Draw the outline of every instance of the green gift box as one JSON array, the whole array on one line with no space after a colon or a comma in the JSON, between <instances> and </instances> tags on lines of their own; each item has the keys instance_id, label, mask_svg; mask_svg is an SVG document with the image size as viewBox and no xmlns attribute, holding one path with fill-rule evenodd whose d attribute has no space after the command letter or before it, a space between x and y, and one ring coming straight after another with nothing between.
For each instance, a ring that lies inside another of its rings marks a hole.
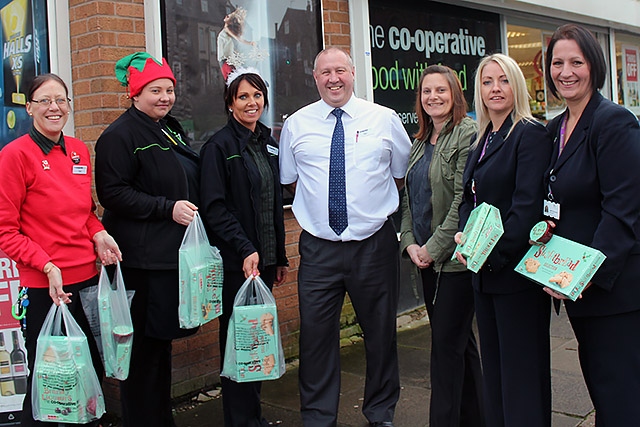
<instances>
[{"instance_id":1,"label":"green gift box","mask_svg":"<svg viewBox=\"0 0 640 427\"><path fill-rule=\"evenodd\" d=\"M234 342L236 353L237 382L266 380L279 378L281 375L279 363L280 358L279 333L277 314L277 308L273 305L264 305L236 306L233 310L233 320L235 333Z\"/></svg>"},{"instance_id":2,"label":"green gift box","mask_svg":"<svg viewBox=\"0 0 640 427\"><path fill-rule=\"evenodd\" d=\"M566 296L573 301L577 299L606 258L604 254L597 250L554 234L546 244L536 244L531 247L514 270L529 279Z\"/></svg>"},{"instance_id":3,"label":"green gift box","mask_svg":"<svg viewBox=\"0 0 640 427\"><path fill-rule=\"evenodd\" d=\"M451 260L456 260L455 252L460 252L467 260L467 268L473 272L477 273L485 262L498 241L504 232L500 212L496 207L483 202L474 209L471 212L463 230L462 243L457 245Z\"/></svg>"}]
</instances>

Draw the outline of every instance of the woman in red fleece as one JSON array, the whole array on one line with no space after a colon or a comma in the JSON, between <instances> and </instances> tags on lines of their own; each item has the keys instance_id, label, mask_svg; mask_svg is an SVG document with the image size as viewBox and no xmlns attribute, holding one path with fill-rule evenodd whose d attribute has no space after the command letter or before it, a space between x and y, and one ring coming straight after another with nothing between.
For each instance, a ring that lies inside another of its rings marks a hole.
<instances>
[{"instance_id":1,"label":"woman in red fleece","mask_svg":"<svg viewBox=\"0 0 640 427\"><path fill-rule=\"evenodd\" d=\"M16 139L0 150L0 248L17 263L23 286L28 288L29 307L27 317L28 330L25 337L29 371L27 393L24 399L21 426L45 426L49 424L33 420L31 408L31 383L36 350L37 338L52 301L58 305L64 302L88 338L93 362L98 378L102 378L103 369L101 360L82 307L79 291L85 287L97 284L96 251L103 264L112 264L122 259L118 246L97 218L91 191L91 159L87 148L83 142L75 138L63 135L62 130L68 119L70 108L67 85L56 74L45 74L35 78L27 94L26 110L34 122L28 134ZM100 421L94 421L91 425L98 425Z\"/></svg>"}]
</instances>

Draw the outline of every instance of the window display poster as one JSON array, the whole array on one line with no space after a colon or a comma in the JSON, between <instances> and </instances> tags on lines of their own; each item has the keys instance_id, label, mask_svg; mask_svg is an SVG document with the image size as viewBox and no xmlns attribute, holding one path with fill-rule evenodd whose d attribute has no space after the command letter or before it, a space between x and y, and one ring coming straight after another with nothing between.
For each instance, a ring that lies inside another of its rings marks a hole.
<instances>
[{"instance_id":1,"label":"window display poster","mask_svg":"<svg viewBox=\"0 0 640 427\"><path fill-rule=\"evenodd\" d=\"M640 114L640 87L638 79L638 46L623 45L622 48L623 84L624 96L624 105L636 115Z\"/></svg>"},{"instance_id":2,"label":"window display poster","mask_svg":"<svg viewBox=\"0 0 640 427\"><path fill-rule=\"evenodd\" d=\"M27 387L27 362L24 341L19 321L12 316L13 305L18 296L20 283L19 272L15 262L8 257L4 252L0 249L0 426L8 426L19 425L22 403Z\"/></svg>"},{"instance_id":3,"label":"window display poster","mask_svg":"<svg viewBox=\"0 0 640 427\"><path fill-rule=\"evenodd\" d=\"M0 0L0 21L2 25L1 39L2 45L2 57L0 97L0 113L1 117L0 128L0 149L14 139L28 132L31 122L25 110L26 98L26 93L34 77L49 70L47 31L46 0Z\"/></svg>"},{"instance_id":4,"label":"window display poster","mask_svg":"<svg viewBox=\"0 0 640 427\"><path fill-rule=\"evenodd\" d=\"M416 91L422 71L429 65L438 64L449 66L458 74L469 107L472 111L475 69L483 56L501 51L499 15L435 2L416 1L390 2L383 0L370 0L369 4L373 91L375 102L393 109L398 113L409 133L414 133L418 128L418 119L414 110ZM365 53L352 52L353 56Z\"/></svg>"},{"instance_id":5,"label":"window display poster","mask_svg":"<svg viewBox=\"0 0 640 427\"><path fill-rule=\"evenodd\" d=\"M226 79L236 68L251 67L256 68L268 84L269 107L262 115L261 122L272 128L273 135L277 141L284 118L301 107L319 98L312 73L314 57L322 47L320 0L289 0L285 2L266 0L215 0L201 1L163 0L165 55L176 77L176 103L172 112L181 122L194 141L196 150L214 133L227 123L228 117L223 98Z\"/></svg>"}]
</instances>

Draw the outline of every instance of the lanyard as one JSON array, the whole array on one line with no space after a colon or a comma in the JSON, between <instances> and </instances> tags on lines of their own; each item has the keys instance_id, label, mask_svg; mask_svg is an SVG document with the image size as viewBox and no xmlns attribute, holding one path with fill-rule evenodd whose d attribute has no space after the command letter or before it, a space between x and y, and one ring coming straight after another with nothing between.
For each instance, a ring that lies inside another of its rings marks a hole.
<instances>
[{"instance_id":1,"label":"lanyard","mask_svg":"<svg viewBox=\"0 0 640 427\"><path fill-rule=\"evenodd\" d=\"M478 162L480 162L484 156L488 147L491 143L493 139L497 132L493 131L495 132L490 132L488 133L484 143L482 151L478 160Z\"/></svg>"},{"instance_id":2,"label":"lanyard","mask_svg":"<svg viewBox=\"0 0 640 427\"><path fill-rule=\"evenodd\" d=\"M560 129L560 137L559 144L558 157L560 156L567 142L565 138L566 136L566 132L568 117L566 114L562 122Z\"/></svg>"},{"instance_id":3,"label":"lanyard","mask_svg":"<svg viewBox=\"0 0 640 427\"><path fill-rule=\"evenodd\" d=\"M170 142L174 144L174 145L178 145L178 142L183 145L185 145L179 133L175 132L169 128L167 127L168 131L163 127L160 128L160 129Z\"/></svg>"}]
</instances>

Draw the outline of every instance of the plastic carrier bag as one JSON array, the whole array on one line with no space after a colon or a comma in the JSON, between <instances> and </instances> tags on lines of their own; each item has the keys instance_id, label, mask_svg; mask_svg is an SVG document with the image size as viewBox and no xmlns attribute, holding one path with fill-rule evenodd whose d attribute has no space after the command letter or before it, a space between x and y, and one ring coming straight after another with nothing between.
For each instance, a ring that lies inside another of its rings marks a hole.
<instances>
[{"instance_id":1,"label":"plastic carrier bag","mask_svg":"<svg viewBox=\"0 0 640 427\"><path fill-rule=\"evenodd\" d=\"M33 418L38 421L83 424L99 418L105 413L105 405L103 393L93 365L86 336L72 316L64 303L59 306L52 304L38 337L31 396Z\"/></svg>"},{"instance_id":2,"label":"plastic carrier bag","mask_svg":"<svg viewBox=\"0 0 640 427\"><path fill-rule=\"evenodd\" d=\"M229 324L222 375L236 382L245 382L279 379L285 372L285 363L277 315L277 309L275 300L272 294L260 277L251 276L244 283L235 296L233 311Z\"/></svg>"},{"instance_id":3,"label":"plastic carrier bag","mask_svg":"<svg viewBox=\"0 0 640 427\"><path fill-rule=\"evenodd\" d=\"M99 288L98 284L81 289L79 293L83 308L86 317L93 336L94 336L101 359L104 363L104 354L102 344L102 338L99 311L98 295L99 293ZM135 291L133 290L126 290L128 306L130 308Z\"/></svg>"},{"instance_id":4,"label":"plastic carrier bag","mask_svg":"<svg viewBox=\"0 0 640 427\"><path fill-rule=\"evenodd\" d=\"M184 329L191 329L207 323L222 314L223 263L218 249L210 245L200 215L196 212L193 221L187 226L183 240L179 250L179 298L178 315L180 327Z\"/></svg>"},{"instance_id":5,"label":"plastic carrier bag","mask_svg":"<svg viewBox=\"0 0 640 427\"><path fill-rule=\"evenodd\" d=\"M101 342L103 350L102 357L105 369L105 375L120 380L124 380L128 377L134 331L125 287L119 263L117 263L113 280L110 279L105 266L102 266L98 287L98 300Z\"/></svg>"}]
</instances>

